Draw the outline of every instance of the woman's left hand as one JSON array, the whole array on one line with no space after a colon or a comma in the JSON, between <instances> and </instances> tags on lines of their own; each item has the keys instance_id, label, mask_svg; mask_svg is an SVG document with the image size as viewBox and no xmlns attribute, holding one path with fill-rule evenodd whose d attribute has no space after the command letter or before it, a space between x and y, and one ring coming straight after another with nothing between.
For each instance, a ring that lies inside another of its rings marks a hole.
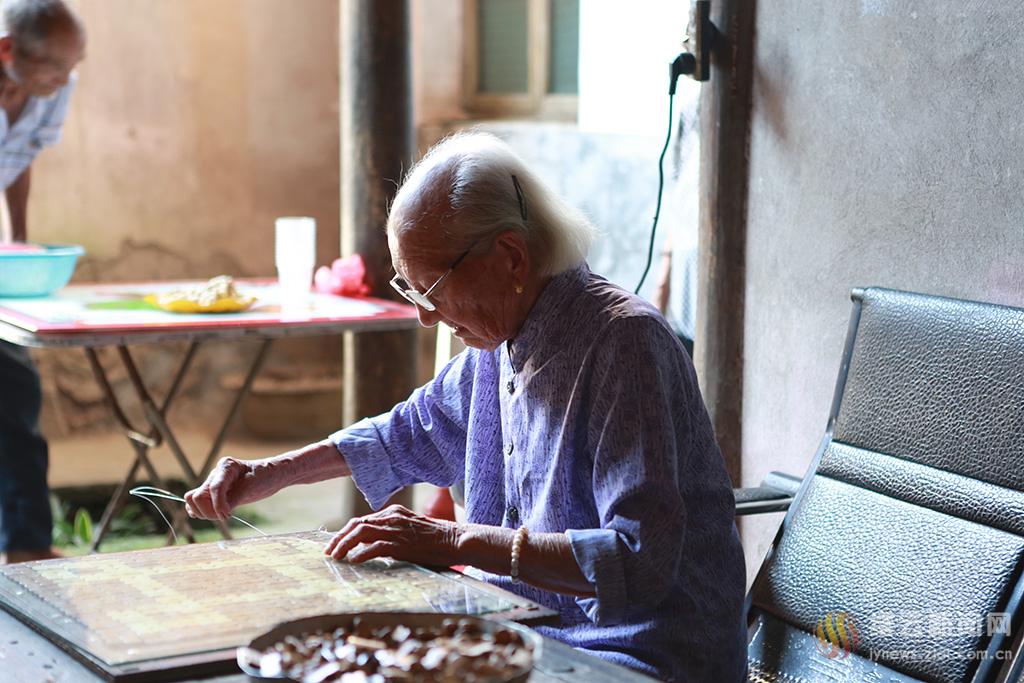
<instances>
[{"instance_id":1,"label":"woman's left hand","mask_svg":"<svg viewBox=\"0 0 1024 683\"><path fill-rule=\"evenodd\" d=\"M458 523L433 518L418 514L400 505L392 505L382 510L362 517L351 519L328 543L323 552L339 560L347 558L350 562L359 563L378 557L388 557L413 563L440 566L459 564L459 541L462 528ZM364 545L349 555L360 544Z\"/></svg>"}]
</instances>

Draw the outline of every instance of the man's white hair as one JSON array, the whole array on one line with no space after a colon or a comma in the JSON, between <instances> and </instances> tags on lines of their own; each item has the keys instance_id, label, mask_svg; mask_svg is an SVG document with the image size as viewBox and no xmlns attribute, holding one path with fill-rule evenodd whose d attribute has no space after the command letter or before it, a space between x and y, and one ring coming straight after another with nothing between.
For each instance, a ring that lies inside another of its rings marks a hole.
<instances>
[{"instance_id":1,"label":"man's white hair","mask_svg":"<svg viewBox=\"0 0 1024 683\"><path fill-rule=\"evenodd\" d=\"M397 238L409 231L434 227L436 238L453 242L457 248L465 249L507 230L516 231L524 237L540 275L555 275L582 264L597 232L587 218L546 187L506 143L493 135L479 132L462 132L448 137L435 145L408 173L392 204L387 229Z\"/></svg>"}]
</instances>

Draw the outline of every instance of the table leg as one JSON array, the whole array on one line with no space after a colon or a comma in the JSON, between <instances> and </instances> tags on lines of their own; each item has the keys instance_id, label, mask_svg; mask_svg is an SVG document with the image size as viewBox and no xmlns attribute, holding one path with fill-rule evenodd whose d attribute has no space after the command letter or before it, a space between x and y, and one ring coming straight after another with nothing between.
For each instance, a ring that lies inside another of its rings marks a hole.
<instances>
[{"instance_id":1,"label":"table leg","mask_svg":"<svg viewBox=\"0 0 1024 683\"><path fill-rule=\"evenodd\" d=\"M157 406L147 388L128 348L122 344L116 348L149 424L148 435L134 427L121 407L94 349L86 349L94 373L114 414L136 451L135 461L104 512L91 550L96 551L114 516L123 507L127 494L138 474L139 467L144 467L154 484L167 489L148 457L148 450L166 442L182 470L188 487L198 486L211 468L223 445L228 431L240 408L242 402L250 391L254 380L264 361L273 341L264 338L255 356L201 467L197 472L191 465L167 421L166 416L199 345L196 341L190 345L161 406ZM183 529L187 538L194 542L193 533L183 510L172 508L171 515L174 527ZM225 538L231 539L229 527L224 520L214 520L215 524Z\"/></svg>"},{"instance_id":2,"label":"table leg","mask_svg":"<svg viewBox=\"0 0 1024 683\"><path fill-rule=\"evenodd\" d=\"M90 547L90 552L97 552L100 544L105 536L114 517L124 505L127 499L128 492L135 482L138 470L141 464L138 458L135 458L125 477L118 486L114 494L108 503L94 532Z\"/></svg>"},{"instance_id":3,"label":"table leg","mask_svg":"<svg viewBox=\"0 0 1024 683\"><path fill-rule=\"evenodd\" d=\"M95 377L103 392L105 400L128 438L143 443L152 448L159 445L158 433L154 433L148 436L135 428L127 416L123 411L118 401L95 349L87 346L85 350Z\"/></svg>"},{"instance_id":4,"label":"table leg","mask_svg":"<svg viewBox=\"0 0 1024 683\"><path fill-rule=\"evenodd\" d=\"M128 348L124 346L118 346L117 350L128 373L129 378L152 429L156 430L169 447L187 478L187 484L191 486L195 485L197 476L169 427L163 415L156 405L145 386Z\"/></svg>"},{"instance_id":5,"label":"table leg","mask_svg":"<svg viewBox=\"0 0 1024 683\"><path fill-rule=\"evenodd\" d=\"M127 347L123 346L117 346L118 351L148 421L166 443L178 462L186 479L186 486L191 489L201 484L199 477L191 465L165 418L166 411L158 408L145 386L137 367ZM231 535L226 520L212 520L213 524L219 529L224 537L230 539ZM194 541L190 526L186 523L185 528L186 534L190 541ZM187 520L187 515L181 514L180 519ZM167 486L161 485L165 490Z\"/></svg>"},{"instance_id":6,"label":"table leg","mask_svg":"<svg viewBox=\"0 0 1024 683\"><path fill-rule=\"evenodd\" d=\"M172 531L180 528L188 541L193 544L196 540L187 515L181 505L169 506L168 510L172 526ZM151 481L158 487L165 490L169 490L167 485L160 476L148 456L147 450L137 444L133 444L136 449L137 458L148 473ZM170 538L172 542L176 534L172 533Z\"/></svg>"},{"instance_id":7,"label":"table leg","mask_svg":"<svg viewBox=\"0 0 1024 683\"><path fill-rule=\"evenodd\" d=\"M253 360L241 386L237 392L217 434L199 471L199 477L197 484L208 474L225 441L227 433L237 414L242 402L250 391L253 382L264 361L272 343L272 339L264 339L261 344ZM232 538L227 522L223 520L215 520L214 522L221 531L222 535L228 539Z\"/></svg>"},{"instance_id":8,"label":"table leg","mask_svg":"<svg viewBox=\"0 0 1024 683\"><path fill-rule=\"evenodd\" d=\"M94 375L104 395L105 399L136 451L136 456L125 478L118 487L113 497L105 509L89 550L96 552L109 527L111 521L123 506L127 498L127 492L132 485L148 449L158 446L161 442L160 432L151 424L148 434L143 434L133 426L122 409L94 348L88 347L85 350ZM166 393L159 410L161 416L166 415L199 348L199 342L191 342L178 368ZM189 528L187 534L192 535Z\"/></svg>"}]
</instances>

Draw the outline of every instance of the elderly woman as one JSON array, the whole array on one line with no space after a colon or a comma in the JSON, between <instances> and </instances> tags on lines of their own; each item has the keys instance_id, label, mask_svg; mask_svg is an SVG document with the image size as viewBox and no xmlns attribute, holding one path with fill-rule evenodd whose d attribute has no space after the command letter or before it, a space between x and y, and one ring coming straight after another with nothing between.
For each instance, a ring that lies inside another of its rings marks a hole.
<instances>
[{"instance_id":1,"label":"elderly woman","mask_svg":"<svg viewBox=\"0 0 1024 683\"><path fill-rule=\"evenodd\" d=\"M744 563L735 523L731 488L689 358L663 318L651 305L590 272L583 260L594 232L586 220L550 192L500 140L485 134L463 134L437 144L410 172L392 206L386 230L396 275L392 283L417 309L423 326L445 322L469 348L389 413L363 420L321 442L262 461L223 459L202 486L186 495L189 515L223 519L238 505L261 499L289 485L349 475L377 512L351 521L326 544L326 554L356 563L380 556L436 565L470 565L481 570L487 581L559 611L561 625L537 630L593 654L666 679L723 683L742 680L745 670ZM395 505L379 510L394 492L419 481L447 487L465 479L466 524L431 519Z\"/></svg>"}]
</instances>

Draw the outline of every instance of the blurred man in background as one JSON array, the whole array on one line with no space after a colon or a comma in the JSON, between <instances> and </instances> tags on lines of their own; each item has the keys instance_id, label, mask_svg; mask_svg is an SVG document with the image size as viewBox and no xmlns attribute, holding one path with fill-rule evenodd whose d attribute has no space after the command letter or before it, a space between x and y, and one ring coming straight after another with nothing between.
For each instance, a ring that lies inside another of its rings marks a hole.
<instances>
[{"instance_id":1,"label":"blurred man in background","mask_svg":"<svg viewBox=\"0 0 1024 683\"><path fill-rule=\"evenodd\" d=\"M43 148L58 142L74 83L73 69L84 57L86 36L81 21L63 0L4 0L2 7L2 34L0 40L0 185L5 190L13 241L27 240L27 212L32 162ZM26 349L0 340L0 562L17 562L55 557L51 545L52 523L47 482L48 449L37 424L42 401L39 378Z\"/></svg>"}]
</instances>

